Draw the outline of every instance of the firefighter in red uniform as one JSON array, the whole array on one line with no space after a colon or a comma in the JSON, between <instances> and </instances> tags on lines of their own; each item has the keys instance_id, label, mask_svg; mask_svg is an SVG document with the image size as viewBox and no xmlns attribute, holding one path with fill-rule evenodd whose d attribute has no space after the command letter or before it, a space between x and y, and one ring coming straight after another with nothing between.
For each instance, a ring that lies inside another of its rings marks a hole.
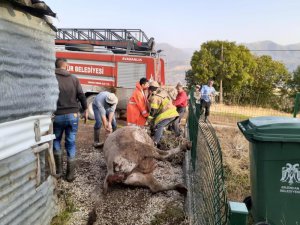
<instances>
[{"instance_id":1,"label":"firefighter in red uniform","mask_svg":"<svg viewBox=\"0 0 300 225\"><path fill-rule=\"evenodd\" d=\"M149 86L149 81L145 78L141 78L139 82L136 83L136 88L129 100L129 102L127 106L127 125L132 125L139 126L143 127L145 125L148 115L149 117L148 104L147 97L145 93Z\"/></svg>"}]
</instances>

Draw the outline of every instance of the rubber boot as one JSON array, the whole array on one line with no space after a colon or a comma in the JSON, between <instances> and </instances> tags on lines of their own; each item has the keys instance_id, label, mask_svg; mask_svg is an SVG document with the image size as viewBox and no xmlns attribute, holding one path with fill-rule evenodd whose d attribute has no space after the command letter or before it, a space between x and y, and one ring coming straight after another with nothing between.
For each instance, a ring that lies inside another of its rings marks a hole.
<instances>
[{"instance_id":1,"label":"rubber boot","mask_svg":"<svg viewBox=\"0 0 300 225\"><path fill-rule=\"evenodd\" d=\"M96 148L98 148L104 145L103 144L102 142L101 144L99 140L100 136L100 129L95 129L94 127L94 142L93 146Z\"/></svg>"},{"instance_id":2,"label":"rubber boot","mask_svg":"<svg viewBox=\"0 0 300 225\"><path fill-rule=\"evenodd\" d=\"M59 178L62 176L62 153L54 153L54 157L56 168L56 177Z\"/></svg>"},{"instance_id":3,"label":"rubber boot","mask_svg":"<svg viewBox=\"0 0 300 225\"><path fill-rule=\"evenodd\" d=\"M76 160L74 159L68 159L67 164L67 170L66 179L69 183L70 182L74 181L75 177L75 176Z\"/></svg>"}]
</instances>

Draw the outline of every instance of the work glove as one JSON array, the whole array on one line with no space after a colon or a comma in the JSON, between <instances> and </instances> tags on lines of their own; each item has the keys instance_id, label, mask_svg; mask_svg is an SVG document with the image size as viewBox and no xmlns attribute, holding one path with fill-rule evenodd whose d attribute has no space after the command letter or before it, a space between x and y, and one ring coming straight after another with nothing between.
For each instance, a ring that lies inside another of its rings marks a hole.
<instances>
[{"instance_id":1,"label":"work glove","mask_svg":"<svg viewBox=\"0 0 300 225\"><path fill-rule=\"evenodd\" d=\"M145 126L149 126L151 128L153 125L154 127L154 120L152 116L148 116L147 119Z\"/></svg>"}]
</instances>

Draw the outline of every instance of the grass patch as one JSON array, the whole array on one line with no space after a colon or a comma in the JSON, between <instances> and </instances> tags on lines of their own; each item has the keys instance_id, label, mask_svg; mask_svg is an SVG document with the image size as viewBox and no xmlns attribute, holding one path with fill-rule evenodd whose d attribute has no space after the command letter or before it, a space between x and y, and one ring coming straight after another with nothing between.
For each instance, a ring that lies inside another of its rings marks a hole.
<instances>
[{"instance_id":1,"label":"grass patch","mask_svg":"<svg viewBox=\"0 0 300 225\"><path fill-rule=\"evenodd\" d=\"M158 213L154 215L154 219L151 221L150 225L187 225L186 218L186 217L182 208L183 207L177 206L179 205L174 202L169 202L165 207L162 212Z\"/></svg>"},{"instance_id":2,"label":"grass patch","mask_svg":"<svg viewBox=\"0 0 300 225\"><path fill-rule=\"evenodd\" d=\"M211 112L212 115L221 116L232 117L238 120L245 120L249 118L250 117L242 114L235 113L223 112Z\"/></svg>"},{"instance_id":3,"label":"grass patch","mask_svg":"<svg viewBox=\"0 0 300 225\"><path fill-rule=\"evenodd\" d=\"M232 171L232 169L227 165L225 165L224 168L225 183L228 196L229 200L239 201L241 202L244 198L250 195L250 185L249 174L245 171Z\"/></svg>"},{"instance_id":4,"label":"grass patch","mask_svg":"<svg viewBox=\"0 0 300 225\"><path fill-rule=\"evenodd\" d=\"M65 207L62 212L61 212L56 216L52 219L51 224L52 225L66 225L68 221L71 217L71 214L77 211L77 210L69 194L63 194L63 196L65 203Z\"/></svg>"},{"instance_id":5,"label":"grass patch","mask_svg":"<svg viewBox=\"0 0 300 225\"><path fill-rule=\"evenodd\" d=\"M211 108L211 112L223 112L231 114L243 115L248 117L267 116L284 116L291 117L291 115L292 114L281 111L276 110L269 108L265 108L253 106L230 105L221 104L213 104Z\"/></svg>"}]
</instances>

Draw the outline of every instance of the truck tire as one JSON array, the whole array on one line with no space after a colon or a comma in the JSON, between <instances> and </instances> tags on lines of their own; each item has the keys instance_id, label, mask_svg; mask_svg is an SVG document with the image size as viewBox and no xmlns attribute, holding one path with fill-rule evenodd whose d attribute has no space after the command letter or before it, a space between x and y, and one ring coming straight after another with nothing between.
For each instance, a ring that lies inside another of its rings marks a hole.
<instances>
[{"instance_id":1,"label":"truck tire","mask_svg":"<svg viewBox=\"0 0 300 225\"><path fill-rule=\"evenodd\" d=\"M87 104L88 110L87 108L88 112L88 117L90 120L94 120L95 119L92 105L93 102L95 97L97 96L95 95L90 95L87 99Z\"/></svg>"}]
</instances>

